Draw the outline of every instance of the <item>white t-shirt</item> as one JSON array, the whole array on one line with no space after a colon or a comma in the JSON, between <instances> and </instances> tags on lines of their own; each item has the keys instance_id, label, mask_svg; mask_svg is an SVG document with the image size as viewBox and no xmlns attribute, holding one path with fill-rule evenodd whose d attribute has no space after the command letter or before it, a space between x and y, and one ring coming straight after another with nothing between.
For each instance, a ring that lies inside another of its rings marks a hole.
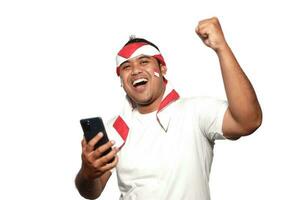
<instances>
[{"instance_id":1,"label":"white t-shirt","mask_svg":"<svg viewBox=\"0 0 300 200\"><path fill-rule=\"evenodd\" d=\"M210 200L209 187L209 177L213 156L214 139L224 139L222 132L222 125L224 114L228 106L227 102L206 97L185 98L181 98L175 101L161 111L162 118L169 118L167 131L164 129L158 121L156 112L145 114L141 114L133 110L130 122L130 130L124 145L119 153L119 162L116 168L119 188L121 192L121 200ZM109 135L110 139L114 139L115 134ZM108 133L113 132L113 129L109 129ZM109 128L113 125L108 124Z\"/></svg>"}]
</instances>

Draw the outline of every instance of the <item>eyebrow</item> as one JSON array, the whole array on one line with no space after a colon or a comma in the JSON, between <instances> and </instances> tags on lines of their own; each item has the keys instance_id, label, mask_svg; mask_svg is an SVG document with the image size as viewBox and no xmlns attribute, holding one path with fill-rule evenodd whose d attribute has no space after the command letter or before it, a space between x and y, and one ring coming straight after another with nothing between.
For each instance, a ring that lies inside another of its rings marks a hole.
<instances>
[{"instance_id":1,"label":"eyebrow","mask_svg":"<svg viewBox=\"0 0 300 200\"><path fill-rule=\"evenodd\" d=\"M125 64L130 62L127 60L125 61L124 62L120 64L120 67Z\"/></svg>"}]
</instances>

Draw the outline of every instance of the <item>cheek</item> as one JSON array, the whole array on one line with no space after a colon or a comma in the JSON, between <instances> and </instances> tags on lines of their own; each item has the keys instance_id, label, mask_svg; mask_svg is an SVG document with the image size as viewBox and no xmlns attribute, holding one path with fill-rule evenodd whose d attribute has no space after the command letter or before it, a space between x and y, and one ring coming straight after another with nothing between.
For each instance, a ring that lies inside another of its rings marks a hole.
<instances>
[{"instance_id":1,"label":"cheek","mask_svg":"<svg viewBox=\"0 0 300 200\"><path fill-rule=\"evenodd\" d=\"M128 84L128 82L127 79L129 77L123 74L122 75L121 77L120 75L120 80L121 86L125 89L129 87Z\"/></svg>"},{"instance_id":2,"label":"cheek","mask_svg":"<svg viewBox=\"0 0 300 200\"><path fill-rule=\"evenodd\" d=\"M160 70L158 66L154 66L156 67L153 67L151 74L156 77L160 77Z\"/></svg>"},{"instance_id":3,"label":"cheek","mask_svg":"<svg viewBox=\"0 0 300 200\"><path fill-rule=\"evenodd\" d=\"M120 76L121 81L124 85L126 81L127 80L129 75L128 74L127 72L123 71L120 75Z\"/></svg>"},{"instance_id":4,"label":"cheek","mask_svg":"<svg viewBox=\"0 0 300 200\"><path fill-rule=\"evenodd\" d=\"M154 76L159 77L160 77L159 70L154 70Z\"/></svg>"}]
</instances>

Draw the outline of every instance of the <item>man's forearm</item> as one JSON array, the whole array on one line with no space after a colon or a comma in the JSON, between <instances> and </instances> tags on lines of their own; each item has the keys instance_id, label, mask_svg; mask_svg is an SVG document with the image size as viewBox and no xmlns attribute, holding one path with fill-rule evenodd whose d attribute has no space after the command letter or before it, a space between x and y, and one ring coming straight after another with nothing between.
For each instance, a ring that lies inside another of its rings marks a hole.
<instances>
[{"instance_id":1,"label":"man's forearm","mask_svg":"<svg viewBox=\"0 0 300 200\"><path fill-rule=\"evenodd\" d=\"M217 51L222 73L224 84L229 105L229 109L232 115L237 122L247 127L254 127L261 123L262 114L261 109L254 90L249 80L246 75L241 68L229 46L226 44Z\"/></svg>"},{"instance_id":2,"label":"man's forearm","mask_svg":"<svg viewBox=\"0 0 300 200\"><path fill-rule=\"evenodd\" d=\"M75 184L79 192L84 198L91 199L95 199L99 197L103 190L103 187L100 178L93 179L89 179L83 174L82 170L80 170L77 175L75 180Z\"/></svg>"}]
</instances>

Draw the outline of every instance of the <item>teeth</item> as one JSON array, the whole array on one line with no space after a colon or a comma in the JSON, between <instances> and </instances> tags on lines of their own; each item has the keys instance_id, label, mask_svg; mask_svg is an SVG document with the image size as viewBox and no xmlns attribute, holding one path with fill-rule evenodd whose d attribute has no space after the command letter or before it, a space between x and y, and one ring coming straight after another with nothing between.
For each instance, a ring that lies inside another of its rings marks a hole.
<instances>
[{"instance_id":1,"label":"teeth","mask_svg":"<svg viewBox=\"0 0 300 200\"><path fill-rule=\"evenodd\" d=\"M139 79L138 79L133 82L133 86L134 86L139 83L143 82L147 82L147 79L143 78Z\"/></svg>"}]
</instances>

